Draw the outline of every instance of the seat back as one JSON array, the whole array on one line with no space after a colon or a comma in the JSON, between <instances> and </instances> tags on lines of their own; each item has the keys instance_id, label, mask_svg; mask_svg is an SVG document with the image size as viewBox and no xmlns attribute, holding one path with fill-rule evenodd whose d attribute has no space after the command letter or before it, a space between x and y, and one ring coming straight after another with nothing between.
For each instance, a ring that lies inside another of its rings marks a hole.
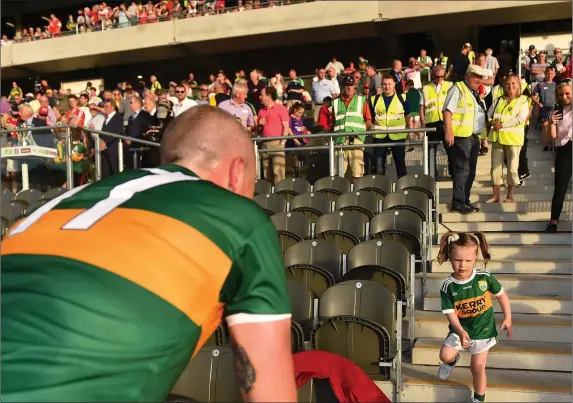
<instances>
[{"instance_id":1,"label":"seat back","mask_svg":"<svg viewBox=\"0 0 573 403\"><path fill-rule=\"evenodd\" d=\"M228 347L216 346L208 346L200 349L192 360L190 360L187 366L180 376L172 390L171 394L183 396L202 402L241 402L242 399L236 377L232 350Z\"/></svg>"},{"instance_id":2,"label":"seat back","mask_svg":"<svg viewBox=\"0 0 573 403\"><path fill-rule=\"evenodd\" d=\"M13 201L7 204L2 203L2 212L1 216L4 217L9 225L12 225L14 222L25 214L25 207L28 206L17 201Z\"/></svg>"},{"instance_id":3,"label":"seat back","mask_svg":"<svg viewBox=\"0 0 573 403\"><path fill-rule=\"evenodd\" d=\"M288 294L291 301L292 320L300 324L304 332L304 335L308 337L310 335L310 331L313 325L314 315L314 307L313 309L314 298L311 292L302 284L295 281L289 280L287 283Z\"/></svg>"},{"instance_id":4,"label":"seat back","mask_svg":"<svg viewBox=\"0 0 573 403\"><path fill-rule=\"evenodd\" d=\"M286 198L289 202L291 200L296 196L306 193L310 192L312 187L308 181L302 178L286 178L275 185L274 193L279 194Z\"/></svg>"},{"instance_id":5,"label":"seat back","mask_svg":"<svg viewBox=\"0 0 573 403\"><path fill-rule=\"evenodd\" d=\"M321 216L317 221L315 228L316 237L320 239L325 239L335 245L341 253L347 253L355 245L365 238L365 224L359 213L351 211L337 211Z\"/></svg>"},{"instance_id":6,"label":"seat back","mask_svg":"<svg viewBox=\"0 0 573 403\"><path fill-rule=\"evenodd\" d=\"M375 216L370 223L370 233L372 237L378 239L382 238L387 241L392 240L396 241L404 245L411 254L420 255L422 240L422 220L419 215L409 210L397 209L395 210L388 210Z\"/></svg>"},{"instance_id":7,"label":"seat back","mask_svg":"<svg viewBox=\"0 0 573 403\"><path fill-rule=\"evenodd\" d=\"M49 199L44 199L34 202L32 202L29 206L25 207L24 206L23 213L25 215L29 215L35 210L43 205L49 201Z\"/></svg>"},{"instance_id":8,"label":"seat back","mask_svg":"<svg viewBox=\"0 0 573 403\"><path fill-rule=\"evenodd\" d=\"M228 342L227 331L226 327L222 324L217 327L217 329L213 333L209 339L205 342L204 346L224 346L229 344Z\"/></svg>"},{"instance_id":9,"label":"seat back","mask_svg":"<svg viewBox=\"0 0 573 403\"><path fill-rule=\"evenodd\" d=\"M255 182L255 195L272 193L272 184L269 182L263 179L256 179Z\"/></svg>"},{"instance_id":10,"label":"seat back","mask_svg":"<svg viewBox=\"0 0 573 403\"><path fill-rule=\"evenodd\" d=\"M319 217L332 211L332 203L326 193L311 192L309 193L304 193L294 197L290 204L290 211L295 211L302 212L311 222L315 223Z\"/></svg>"},{"instance_id":11,"label":"seat back","mask_svg":"<svg viewBox=\"0 0 573 403\"><path fill-rule=\"evenodd\" d=\"M434 199L435 189L435 179L429 175L421 174L408 174L398 179L396 186L396 191L404 190L409 189L413 189L418 190L428 195L429 198Z\"/></svg>"},{"instance_id":12,"label":"seat back","mask_svg":"<svg viewBox=\"0 0 573 403\"><path fill-rule=\"evenodd\" d=\"M330 243L325 240L320 239L318 240L309 240L297 243L288 248L284 255L284 261L287 273L287 278L302 284L317 298L330 286L340 281L342 274L342 255L335 245Z\"/></svg>"},{"instance_id":13,"label":"seat back","mask_svg":"<svg viewBox=\"0 0 573 403\"><path fill-rule=\"evenodd\" d=\"M42 194L39 190L35 189L29 189L25 190L19 191L15 198L15 200L23 203L27 205L31 204L32 202L36 202L40 200L42 196Z\"/></svg>"},{"instance_id":14,"label":"seat back","mask_svg":"<svg viewBox=\"0 0 573 403\"><path fill-rule=\"evenodd\" d=\"M276 228L281 242L281 246L283 253L292 245L296 243L310 238L311 234L311 226L309 221L302 213L296 212L289 212L283 213L274 214L271 219Z\"/></svg>"},{"instance_id":15,"label":"seat back","mask_svg":"<svg viewBox=\"0 0 573 403\"><path fill-rule=\"evenodd\" d=\"M354 211L360 214L364 222L369 222L375 215L379 213L378 200L375 193L364 191L354 191L339 196L336 201L335 206L335 210Z\"/></svg>"},{"instance_id":16,"label":"seat back","mask_svg":"<svg viewBox=\"0 0 573 403\"><path fill-rule=\"evenodd\" d=\"M382 175L370 175L355 179L353 189L355 191L367 191L376 193L380 199L392 192L392 184L391 180L387 177Z\"/></svg>"},{"instance_id":17,"label":"seat back","mask_svg":"<svg viewBox=\"0 0 573 403\"><path fill-rule=\"evenodd\" d=\"M7 188L3 188L2 191L0 200L4 203L13 201L15 197L14 193L9 189Z\"/></svg>"},{"instance_id":18,"label":"seat back","mask_svg":"<svg viewBox=\"0 0 573 403\"><path fill-rule=\"evenodd\" d=\"M53 188L48 190L41 195L41 199L44 200L50 200L57 197L62 194L65 193L66 189L58 188Z\"/></svg>"},{"instance_id":19,"label":"seat back","mask_svg":"<svg viewBox=\"0 0 573 403\"><path fill-rule=\"evenodd\" d=\"M347 271L342 280L368 280L373 281L384 286L394 294L397 299L404 301L407 299L407 290L410 284L409 267L410 269L410 254L405 246L399 243L392 241L372 240L356 245L349 253L347 257Z\"/></svg>"},{"instance_id":20,"label":"seat back","mask_svg":"<svg viewBox=\"0 0 573 403\"><path fill-rule=\"evenodd\" d=\"M323 192L327 194L331 200L335 200L341 195L345 193L350 192L351 188L351 184L346 178L339 176L333 176L331 177L325 177L320 179L315 182L313 189L314 192Z\"/></svg>"},{"instance_id":21,"label":"seat back","mask_svg":"<svg viewBox=\"0 0 573 403\"><path fill-rule=\"evenodd\" d=\"M412 211L419 215L421 219L425 221L427 219L429 207L427 194L419 190L413 189L407 189L388 194L383 201L383 211L399 209L403 209Z\"/></svg>"},{"instance_id":22,"label":"seat back","mask_svg":"<svg viewBox=\"0 0 573 403\"><path fill-rule=\"evenodd\" d=\"M276 194L268 193L266 194L259 194L254 197L254 201L270 215L279 213L286 212L287 206L287 202L284 198Z\"/></svg>"},{"instance_id":23,"label":"seat back","mask_svg":"<svg viewBox=\"0 0 573 403\"><path fill-rule=\"evenodd\" d=\"M291 352L294 354L298 352L304 351L304 332L303 328L300 324L295 321L291 321Z\"/></svg>"}]
</instances>

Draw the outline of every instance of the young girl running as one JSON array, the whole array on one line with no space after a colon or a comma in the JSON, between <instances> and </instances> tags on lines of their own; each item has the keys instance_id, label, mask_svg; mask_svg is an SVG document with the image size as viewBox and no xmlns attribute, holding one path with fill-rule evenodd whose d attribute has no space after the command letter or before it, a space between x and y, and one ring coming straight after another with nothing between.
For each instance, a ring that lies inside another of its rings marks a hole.
<instances>
[{"instance_id":1,"label":"young girl running","mask_svg":"<svg viewBox=\"0 0 573 403\"><path fill-rule=\"evenodd\" d=\"M491 294L496 296L504 315L500 330L507 330L507 337L511 339L512 324L510 302L500 283L488 272L474 269L478 256L478 249L480 249L484 260L484 266L490 259L489 247L483 233L462 233L448 232L441 237L438 259L440 264L449 260L452 266L453 272L442 285L441 290L442 311L447 317L450 324L449 333L440 351L441 362L437 376L443 380L449 379L460 356L458 351L468 351L472 354L470 366L473 378L474 395L470 402L485 402L486 380L486 363L489 349L497 343L497 332Z\"/></svg>"}]
</instances>

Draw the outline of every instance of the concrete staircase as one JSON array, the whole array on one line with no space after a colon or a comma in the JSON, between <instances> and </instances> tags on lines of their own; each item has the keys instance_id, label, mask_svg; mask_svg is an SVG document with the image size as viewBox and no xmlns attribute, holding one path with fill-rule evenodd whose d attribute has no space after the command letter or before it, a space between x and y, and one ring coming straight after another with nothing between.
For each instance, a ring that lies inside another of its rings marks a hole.
<instances>
[{"instance_id":1,"label":"concrete staircase","mask_svg":"<svg viewBox=\"0 0 573 403\"><path fill-rule=\"evenodd\" d=\"M572 402L572 370L573 364L571 343L573 334L571 326L573 310L572 293L572 275L571 192L567 197L559 228L562 232L555 234L542 234L549 219L553 185L553 152L543 152L535 134L530 135L528 157L532 177L516 190L515 203L499 204L483 204L492 194L490 178L491 155L479 157L478 172L471 199L482 211L465 216L447 211L452 192L451 181L440 182L440 201L441 220L438 236L450 230L461 231L481 231L485 233L491 248L492 259L486 267L501 283L510 297L513 316L513 339L507 340L505 332L499 334L499 343L490 351L487 367L488 378L487 401L504 402ZM403 370L404 383L400 400L407 402L458 402L469 401L472 391L472 377L469 369L470 355L463 352L460 362L448 382L437 379L439 349L448 331L448 323L441 311L439 288L451 271L450 263L440 265L434 260L427 278L426 295L421 295L421 287L417 287L416 340L411 352L411 363L405 364ZM408 155L409 173L420 170L415 162L418 157L416 151ZM446 155L439 155L439 170L445 175ZM498 329L503 317L498 304L494 302ZM394 388L388 383L380 383L380 387L391 397ZM433 246L432 257L437 257L437 246ZM483 262L478 262L478 268L483 268ZM393 166L388 174L393 175ZM419 277L416 284L422 284Z\"/></svg>"}]
</instances>

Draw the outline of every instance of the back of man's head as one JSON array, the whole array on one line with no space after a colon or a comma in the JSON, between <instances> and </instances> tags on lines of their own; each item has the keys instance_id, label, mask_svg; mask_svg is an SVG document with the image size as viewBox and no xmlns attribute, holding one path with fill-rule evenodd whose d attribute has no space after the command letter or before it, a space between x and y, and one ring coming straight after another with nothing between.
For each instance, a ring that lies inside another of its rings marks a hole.
<instances>
[{"instance_id":1,"label":"back of man's head","mask_svg":"<svg viewBox=\"0 0 573 403\"><path fill-rule=\"evenodd\" d=\"M227 112L219 108L207 105L200 105L189 109L177 117L167 128L163 136L160 150L161 164L176 164L191 170L201 178L212 182L221 187L246 197L252 198L254 193L254 183L256 175L256 165L253 145L246 131L240 122Z\"/></svg>"}]
</instances>

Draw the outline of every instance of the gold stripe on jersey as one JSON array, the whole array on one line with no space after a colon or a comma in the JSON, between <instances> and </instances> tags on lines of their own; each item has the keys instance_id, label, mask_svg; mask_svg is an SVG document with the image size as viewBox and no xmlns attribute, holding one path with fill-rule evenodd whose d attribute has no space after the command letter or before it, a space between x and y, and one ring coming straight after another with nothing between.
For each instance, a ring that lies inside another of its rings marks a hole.
<instances>
[{"instance_id":1,"label":"gold stripe on jersey","mask_svg":"<svg viewBox=\"0 0 573 403\"><path fill-rule=\"evenodd\" d=\"M454 303L454 307L456 314L458 318L466 318L475 317L480 315L484 313L492 307L491 297L489 292L487 292L482 295L472 298L465 299Z\"/></svg>"},{"instance_id":2,"label":"gold stripe on jersey","mask_svg":"<svg viewBox=\"0 0 573 403\"><path fill-rule=\"evenodd\" d=\"M23 232L7 237L2 243L2 256L13 254L46 255L67 258L86 263L111 272L148 290L177 308L198 326L205 326L204 332L215 330L222 320L222 306L219 301L220 292L232 265L231 260L214 242L194 228L174 218L149 211L137 209L116 208L87 230L60 230L62 226L85 210L81 209L52 210ZM125 301L136 305L138 301Z\"/></svg>"}]
</instances>

